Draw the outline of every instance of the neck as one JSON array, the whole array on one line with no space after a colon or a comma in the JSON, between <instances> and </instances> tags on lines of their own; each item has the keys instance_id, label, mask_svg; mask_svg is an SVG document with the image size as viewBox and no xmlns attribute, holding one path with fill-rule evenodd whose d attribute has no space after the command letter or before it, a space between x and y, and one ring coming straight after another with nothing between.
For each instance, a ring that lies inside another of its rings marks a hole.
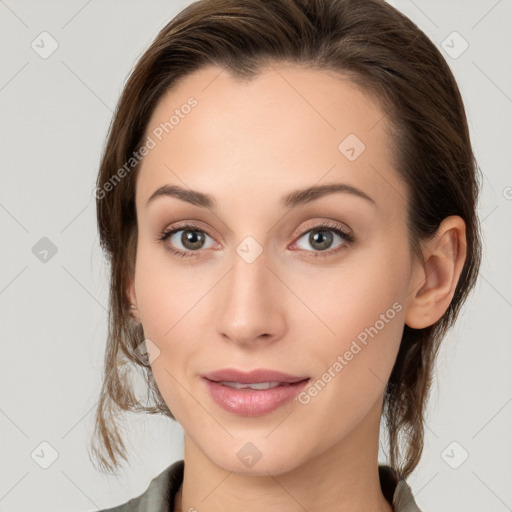
<instances>
[{"instance_id":1,"label":"neck","mask_svg":"<svg viewBox=\"0 0 512 512\"><path fill-rule=\"evenodd\" d=\"M380 419L380 408L376 406L362 422L337 444L288 471L254 475L242 474L224 470L209 459L204 453L189 437L185 435L185 462L183 483L175 499L175 512L200 510L211 512L232 512L242 510L249 511L284 512L301 510L316 511L359 511L392 512L392 508L382 493L378 471L378 442Z\"/></svg>"}]
</instances>

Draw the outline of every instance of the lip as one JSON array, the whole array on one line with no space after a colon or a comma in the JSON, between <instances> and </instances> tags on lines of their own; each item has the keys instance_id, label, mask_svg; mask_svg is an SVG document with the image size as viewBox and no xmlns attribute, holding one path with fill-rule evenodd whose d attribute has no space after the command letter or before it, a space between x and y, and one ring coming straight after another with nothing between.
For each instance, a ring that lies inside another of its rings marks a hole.
<instances>
[{"instance_id":1,"label":"lip","mask_svg":"<svg viewBox=\"0 0 512 512\"><path fill-rule=\"evenodd\" d=\"M229 412L243 416L260 416L272 412L295 398L310 380L308 376L294 376L277 371L262 369L244 372L234 369L224 369L205 374L201 376L206 385L211 397L220 407ZM278 386L271 388L259 390L247 388L237 389L221 384L222 381L244 383L280 382Z\"/></svg>"}]
</instances>

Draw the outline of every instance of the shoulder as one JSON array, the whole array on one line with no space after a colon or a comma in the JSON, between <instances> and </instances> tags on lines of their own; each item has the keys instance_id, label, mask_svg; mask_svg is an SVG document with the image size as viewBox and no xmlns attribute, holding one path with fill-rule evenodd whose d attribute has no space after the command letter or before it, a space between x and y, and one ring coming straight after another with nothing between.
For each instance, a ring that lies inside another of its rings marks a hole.
<instances>
[{"instance_id":1,"label":"shoulder","mask_svg":"<svg viewBox=\"0 0 512 512\"><path fill-rule=\"evenodd\" d=\"M183 479L184 461L180 460L170 465L158 475L152 479L147 489L140 495L131 499L125 503L112 508L104 509L97 512L168 512L172 511L175 495L181 484Z\"/></svg>"}]
</instances>

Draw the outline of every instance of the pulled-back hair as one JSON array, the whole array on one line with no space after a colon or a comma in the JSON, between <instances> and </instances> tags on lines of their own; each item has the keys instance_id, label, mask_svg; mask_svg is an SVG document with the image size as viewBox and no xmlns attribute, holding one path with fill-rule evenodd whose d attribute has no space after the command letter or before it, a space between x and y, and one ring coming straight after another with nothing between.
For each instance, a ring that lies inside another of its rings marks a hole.
<instances>
[{"instance_id":1,"label":"pulled-back hair","mask_svg":"<svg viewBox=\"0 0 512 512\"><path fill-rule=\"evenodd\" d=\"M110 263L109 331L104 364L103 384L97 409L92 449L102 469L113 472L126 457L126 450L118 424L119 415L126 411L162 414L174 419L156 385L149 366L133 353L144 338L142 326L132 321L126 292L128 278L133 275L136 255L137 235L135 196L136 165L113 185L113 181L141 144L151 115L162 96L190 73L210 64L219 65L238 79L251 80L265 64L293 63L312 69L335 71L348 78L365 92L378 100L388 117L391 140L395 148L393 165L408 187L408 228L412 252L421 258L420 242L433 236L442 220L449 215L461 216L466 225L467 256L452 300L445 314L433 325L423 329L415 329L405 326L398 355L385 391L383 413L389 440L389 463L405 479L417 465L423 449L425 411L432 380L433 365L442 339L455 320L476 279L481 257L481 241L476 206L479 183L478 167L473 154L463 102L452 72L437 48L413 22L382 0L200 0L189 5L162 29L130 74L112 120L97 179L97 219L101 245ZM144 377L148 392L147 403L142 403L133 390L128 369L135 369Z\"/></svg>"}]
</instances>

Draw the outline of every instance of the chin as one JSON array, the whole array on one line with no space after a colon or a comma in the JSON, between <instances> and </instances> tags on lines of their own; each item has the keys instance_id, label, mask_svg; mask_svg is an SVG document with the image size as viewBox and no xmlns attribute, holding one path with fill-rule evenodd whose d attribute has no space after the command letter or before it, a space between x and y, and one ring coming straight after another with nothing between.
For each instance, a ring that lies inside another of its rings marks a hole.
<instances>
[{"instance_id":1,"label":"chin","mask_svg":"<svg viewBox=\"0 0 512 512\"><path fill-rule=\"evenodd\" d=\"M279 449L267 440L262 440L253 442L246 440L239 442L233 442L234 447L220 446L219 453L210 453L209 457L213 463L224 470L238 474L258 476L266 476L269 474L281 474L292 470L301 465L304 461L304 457L297 453L297 443L290 442L288 449Z\"/></svg>"}]
</instances>

